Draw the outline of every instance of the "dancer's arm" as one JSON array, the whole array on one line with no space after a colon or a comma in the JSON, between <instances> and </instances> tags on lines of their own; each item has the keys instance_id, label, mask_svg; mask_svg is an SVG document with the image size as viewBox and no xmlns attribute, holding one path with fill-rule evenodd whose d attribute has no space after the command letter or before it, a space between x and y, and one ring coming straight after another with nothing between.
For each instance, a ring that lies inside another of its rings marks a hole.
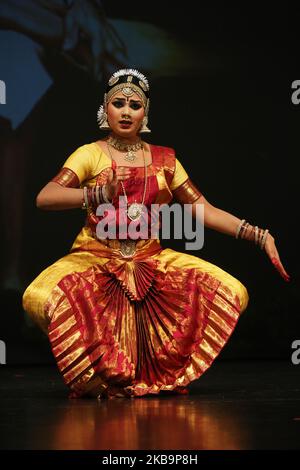
<instances>
[{"instance_id":1,"label":"dancer's arm","mask_svg":"<svg viewBox=\"0 0 300 470\"><path fill-rule=\"evenodd\" d=\"M36 199L36 204L38 208L45 210L58 210L79 208L82 207L83 199L83 188L73 187L64 187L68 185L67 179L64 184L63 182L63 170L55 177L63 184L53 181L51 181L41 190ZM118 189L118 182L126 180L136 174L135 168L120 167L112 169L107 180L106 188L107 196L111 201L116 194ZM69 180L69 186L79 186L79 181L75 174L68 176ZM76 177L78 183L75 182Z\"/></svg>"},{"instance_id":2,"label":"dancer's arm","mask_svg":"<svg viewBox=\"0 0 300 470\"><path fill-rule=\"evenodd\" d=\"M197 204L204 204L204 225L209 228L232 236L236 235L238 228L242 220L230 213L211 205L202 194L192 205L192 213L194 217L199 217L200 211L197 211ZM280 259L278 251L276 247L274 237L268 232L265 244L264 249L275 267L286 281L290 281L290 277L284 268ZM250 240L254 240L253 226L249 224L245 232L246 232L244 238ZM203 223L202 218L199 222Z\"/></svg>"},{"instance_id":3,"label":"dancer's arm","mask_svg":"<svg viewBox=\"0 0 300 470\"><path fill-rule=\"evenodd\" d=\"M83 188L75 188L63 187L57 183L53 182L47 183L38 195L36 199L36 205L39 209L48 210L58 210L79 208L82 206L83 198Z\"/></svg>"}]
</instances>

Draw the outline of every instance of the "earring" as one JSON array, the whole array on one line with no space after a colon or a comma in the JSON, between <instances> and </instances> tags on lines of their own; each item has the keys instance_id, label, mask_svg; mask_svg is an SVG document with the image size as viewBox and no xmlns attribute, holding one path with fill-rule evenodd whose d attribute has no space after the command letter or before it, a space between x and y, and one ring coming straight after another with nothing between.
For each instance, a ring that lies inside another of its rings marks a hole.
<instances>
[{"instance_id":1,"label":"earring","mask_svg":"<svg viewBox=\"0 0 300 470\"><path fill-rule=\"evenodd\" d=\"M111 129L107 120L107 115L105 112L103 115L103 121L99 127L99 128L103 130L107 130Z\"/></svg>"},{"instance_id":2,"label":"earring","mask_svg":"<svg viewBox=\"0 0 300 470\"><path fill-rule=\"evenodd\" d=\"M151 131L147 126L148 122L148 118L149 117L145 116L142 121L142 126L139 132L142 133L150 133Z\"/></svg>"},{"instance_id":3,"label":"earring","mask_svg":"<svg viewBox=\"0 0 300 470\"><path fill-rule=\"evenodd\" d=\"M107 118L107 114L104 110L103 104L102 106L101 104L97 113L97 121L100 129L103 130L109 130L110 128Z\"/></svg>"}]
</instances>

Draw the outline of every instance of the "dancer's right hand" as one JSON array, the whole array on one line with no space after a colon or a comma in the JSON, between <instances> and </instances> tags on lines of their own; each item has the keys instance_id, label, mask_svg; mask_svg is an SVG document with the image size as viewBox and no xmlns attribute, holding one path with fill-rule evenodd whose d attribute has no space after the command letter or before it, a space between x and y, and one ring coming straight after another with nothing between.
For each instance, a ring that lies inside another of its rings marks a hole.
<instances>
[{"instance_id":1,"label":"dancer's right hand","mask_svg":"<svg viewBox=\"0 0 300 470\"><path fill-rule=\"evenodd\" d=\"M107 182L105 185L105 189L107 196L111 202L118 192L118 187L119 181L123 181L127 179L128 179L136 174L136 168L132 167L133 168L119 166L119 168L116 164L114 160L113 162L112 169L108 175Z\"/></svg>"}]
</instances>

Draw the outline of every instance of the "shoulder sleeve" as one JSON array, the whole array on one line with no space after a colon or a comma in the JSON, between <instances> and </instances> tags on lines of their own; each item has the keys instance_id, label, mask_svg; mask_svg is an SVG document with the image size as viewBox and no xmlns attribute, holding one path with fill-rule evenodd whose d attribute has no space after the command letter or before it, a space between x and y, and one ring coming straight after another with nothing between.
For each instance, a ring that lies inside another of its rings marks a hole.
<instances>
[{"instance_id":1,"label":"shoulder sleeve","mask_svg":"<svg viewBox=\"0 0 300 470\"><path fill-rule=\"evenodd\" d=\"M62 186L74 187L78 187L82 182L88 179L92 176L94 168L94 157L93 153L89 150L88 145L83 145L74 151L67 159L64 163L63 166L59 172L51 181L56 182Z\"/></svg>"},{"instance_id":2,"label":"shoulder sleeve","mask_svg":"<svg viewBox=\"0 0 300 470\"><path fill-rule=\"evenodd\" d=\"M197 200L202 194L198 189L193 183L189 177L189 176L183 167L178 159L176 157L176 164L174 176L170 188L174 197L177 201L183 204L191 204Z\"/></svg>"},{"instance_id":3,"label":"shoulder sleeve","mask_svg":"<svg viewBox=\"0 0 300 470\"><path fill-rule=\"evenodd\" d=\"M176 158L175 170L171 185L170 187L171 191L175 190L178 187L185 181L188 179L188 175L187 173L178 159Z\"/></svg>"}]
</instances>

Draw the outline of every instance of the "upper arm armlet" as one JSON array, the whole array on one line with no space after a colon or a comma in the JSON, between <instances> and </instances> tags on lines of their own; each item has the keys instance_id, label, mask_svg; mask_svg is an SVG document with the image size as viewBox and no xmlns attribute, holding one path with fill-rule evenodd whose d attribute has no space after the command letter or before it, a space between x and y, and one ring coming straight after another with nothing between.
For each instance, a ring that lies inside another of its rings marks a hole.
<instances>
[{"instance_id":1,"label":"upper arm armlet","mask_svg":"<svg viewBox=\"0 0 300 470\"><path fill-rule=\"evenodd\" d=\"M177 188L173 191L173 195L175 199L179 202L183 204L191 204L197 200L202 194L189 178Z\"/></svg>"}]
</instances>

